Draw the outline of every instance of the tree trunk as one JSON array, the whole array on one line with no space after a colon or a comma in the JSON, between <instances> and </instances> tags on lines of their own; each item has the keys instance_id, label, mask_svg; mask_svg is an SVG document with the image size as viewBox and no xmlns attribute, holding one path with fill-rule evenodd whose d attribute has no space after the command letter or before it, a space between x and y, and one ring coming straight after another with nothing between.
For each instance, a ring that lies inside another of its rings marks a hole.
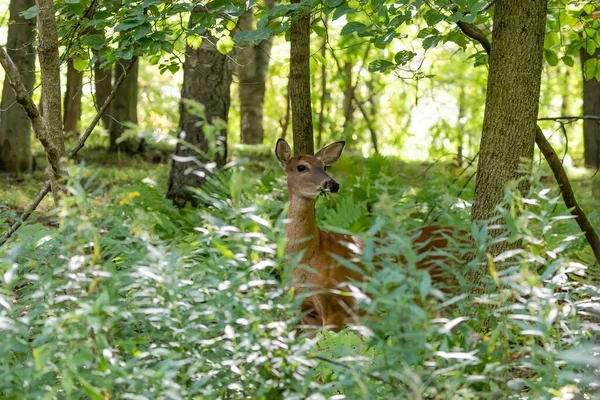
<instances>
[{"instance_id":1,"label":"tree trunk","mask_svg":"<svg viewBox=\"0 0 600 400\"><path fill-rule=\"evenodd\" d=\"M100 68L100 62L97 62L94 68L94 77L95 103L96 109L99 109L106 100L112 88L112 69L104 69ZM102 122L105 130L110 131L112 119L108 113L102 114Z\"/></svg>"},{"instance_id":2,"label":"tree trunk","mask_svg":"<svg viewBox=\"0 0 600 400\"><path fill-rule=\"evenodd\" d=\"M273 39L269 38L257 45L253 42L245 42L237 52L238 63L237 72L239 83L239 95L241 107L240 114L241 125L240 130L242 143L251 144L262 144L264 136L263 121L264 98L266 89L266 82ZM241 30L248 31L253 29L253 7L240 16L238 26ZM266 0L265 5L269 8L273 8L274 0Z\"/></svg>"},{"instance_id":3,"label":"tree trunk","mask_svg":"<svg viewBox=\"0 0 600 400\"><path fill-rule=\"evenodd\" d=\"M8 75L4 82L0 107L0 171L13 172L30 172L32 168L31 139L31 121L20 104L16 104L16 94L9 81ZM7 46L7 52L19 71L23 83L28 92L32 91L35 79L35 53L33 48L35 20L26 20L19 14L36 4L34 0L11 0L9 8L9 21L14 21L8 26Z\"/></svg>"},{"instance_id":4,"label":"tree trunk","mask_svg":"<svg viewBox=\"0 0 600 400\"><path fill-rule=\"evenodd\" d=\"M310 59L310 11L300 8L296 17L292 20L290 30L290 80L289 85L292 116L292 124L294 148L295 155L304 154L314 154L314 143L311 98L310 71L309 63ZM292 0L292 3L299 3L299 0Z\"/></svg>"},{"instance_id":5,"label":"tree trunk","mask_svg":"<svg viewBox=\"0 0 600 400\"><path fill-rule=\"evenodd\" d=\"M42 84L43 122L47 143L44 144L49 167L48 173L52 184L52 191L56 202L58 202L58 188L55 183L64 173L61 160L65 156L64 137L62 123L61 100L60 70L56 20L53 0L36 0L38 15L38 38L39 42L38 51Z\"/></svg>"},{"instance_id":6,"label":"tree trunk","mask_svg":"<svg viewBox=\"0 0 600 400\"><path fill-rule=\"evenodd\" d=\"M319 115L318 122L317 148L322 148L322 139L324 127L325 114L326 106L328 100L327 83L327 67L324 61L321 67L321 98ZM328 37L325 35L321 49L321 55L325 61ZM323 20L325 31L327 31L327 15L324 15Z\"/></svg>"},{"instance_id":7,"label":"tree trunk","mask_svg":"<svg viewBox=\"0 0 600 400\"><path fill-rule=\"evenodd\" d=\"M472 216L473 221L482 221L495 217L494 208L503 201L505 188L508 182L521 176L519 172L522 161L531 162L533 157L540 90L545 21L546 17L547 0L502 0L495 5L492 48L489 60L489 71L484 119L476 181L474 205ZM501 252L510 247L506 242L491 250L493 254Z\"/></svg>"},{"instance_id":8,"label":"tree trunk","mask_svg":"<svg viewBox=\"0 0 600 400\"><path fill-rule=\"evenodd\" d=\"M111 105L110 118L111 116L110 131L110 139L109 152L124 151L128 153L134 153L138 151L140 146L139 141L133 138L127 139L123 141L119 140L126 129L126 123L132 123L137 124L138 120L137 115L138 79L139 62L136 61L123 83L118 89L117 94ZM121 75L125 73L124 66L118 64L115 68L115 80L118 80Z\"/></svg>"},{"instance_id":9,"label":"tree trunk","mask_svg":"<svg viewBox=\"0 0 600 400\"><path fill-rule=\"evenodd\" d=\"M600 166L600 120L584 119L584 128L583 132L584 136L584 157L585 165L590 168L596 168ZM595 77L588 81L583 76L583 116L600 116L600 83ZM583 71L583 66L588 59L592 58L584 48L580 48L580 54ZM593 57L600 58L600 49L597 49Z\"/></svg>"},{"instance_id":10,"label":"tree trunk","mask_svg":"<svg viewBox=\"0 0 600 400\"><path fill-rule=\"evenodd\" d=\"M169 178L169 186L167 195L177 206L182 207L189 201L193 204L199 203L193 194L187 187L196 188L202 185L206 179L206 174L212 172L212 162L219 168L226 164L227 150L227 134L226 125L230 103L230 89L233 67L229 57L218 52L214 45L216 38L209 35L196 50L186 45L186 52L180 109L180 126L182 138L191 145L199 149L203 153L199 154L195 149L184 143L178 143ZM207 125L215 125L221 120L220 128L214 137L207 137L206 130ZM187 99L201 104L205 112L199 112L186 104ZM190 18L189 27L193 28L192 18L196 13L203 12L199 5ZM203 168L199 168L197 162L189 161L190 157L200 159Z\"/></svg>"},{"instance_id":11,"label":"tree trunk","mask_svg":"<svg viewBox=\"0 0 600 400\"><path fill-rule=\"evenodd\" d=\"M346 62L344 65L344 76L345 80L344 99L343 106L344 104L344 123L343 127L345 132L352 127L353 119L354 108L353 99L354 88L352 78L352 63Z\"/></svg>"},{"instance_id":12,"label":"tree trunk","mask_svg":"<svg viewBox=\"0 0 600 400\"><path fill-rule=\"evenodd\" d=\"M79 137L79 127L78 127L81 115L81 99L82 95L83 73L75 69L73 61L69 59L67 69L67 86L63 104L64 110L63 127L67 136Z\"/></svg>"}]
</instances>

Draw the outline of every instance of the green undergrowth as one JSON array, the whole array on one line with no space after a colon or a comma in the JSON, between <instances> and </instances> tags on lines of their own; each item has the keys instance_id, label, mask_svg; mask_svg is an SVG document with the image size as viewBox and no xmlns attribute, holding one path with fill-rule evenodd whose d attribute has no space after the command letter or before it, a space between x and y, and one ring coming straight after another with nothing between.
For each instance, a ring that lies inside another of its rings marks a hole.
<instances>
[{"instance_id":1,"label":"green undergrowth","mask_svg":"<svg viewBox=\"0 0 600 400\"><path fill-rule=\"evenodd\" d=\"M282 171L267 151L236 148L232 164L195 191L203 206L178 210L164 197L169 167L138 158L124 158L122 165L100 155L70 167L69 187L58 208L47 213L53 224L32 223L21 228L0 251L0 394L2 398L118 398L327 399L585 398L593 395L600 365L597 355L598 288L591 253L543 170L535 173L527 195L509 187L500 213L507 232L494 238L488 225L472 226L469 218L473 193L472 171L442 164L430 167L382 157L367 159L348 153L329 172L341 184L340 194L318 199L317 216L321 227L358 234L366 243L361 258L370 278L342 290L342 295L355 297L366 311L376 316L337 333L322 332L311 338L298 329L298 301L286 281L294 262L287 266L284 260L287 187ZM434 222L470 233L472 243L449 238L449 246L437 252L445 257L440 266L462 284L454 295L441 291L426 271L415 268L422 256L413 250L412 230ZM487 293L468 297L467 273L483 270L482 285ZM490 246L500 241L520 242L522 247L493 258L487 255ZM0 226L4 231L15 216L1 209ZM387 236L383 243L374 237L379 231ZM597 225L600 216L593 211L590 215Z\"/></svg>"}]
</instances>

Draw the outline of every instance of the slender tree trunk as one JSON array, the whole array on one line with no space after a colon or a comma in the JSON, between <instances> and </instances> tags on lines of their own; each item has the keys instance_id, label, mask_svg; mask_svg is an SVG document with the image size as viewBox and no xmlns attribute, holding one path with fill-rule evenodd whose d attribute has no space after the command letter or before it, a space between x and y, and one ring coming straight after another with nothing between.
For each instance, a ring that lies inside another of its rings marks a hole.
<instances>
[{"instance_id":1,"label":"slender tree trunk","mask_svg":"<svg viewBox=\"0 0 600 400\"><path fill-rule=\"evenodd\" d=\"M75 69L73 61L69 59L67 69L67 86L63 104L64 110L63 125L64 131L68 137L70 136L79 137L79 127L78 127L81 115L81 99L82 95L83 73Z\"/></svg>"},{"instance_id":2,"label":"slender tree trunk","mask_svg":"<svg viewBox=\"0 0 600 400\"><path fill-rule=\"evenodd\" d=\"M226 125L230 103L230 89L233 67L230 59L225 55L219 53L215 47L216 37L209 36L202 41L201 46L196 50L186 45L186 55L184 67L184 79L182 87L180 111L180 125L182 137L185 141L199 149L201 154L187 144L178 143L169 178L169 186L167 195L177 206L182 207L189 201L193 204L197 204L197 200L188 188L198 188L206 181L206 175L212 172L212 164L219 168L225 164L227 155L227 134ZM219 124L220 128L214 137L208 137L205 133L205 126ZM203 112L195 111L186 103L186 99L203 105ZM192 19L196 13L204 12L202 7L198 6L192 14L189 25L193 27ZM190 157L200 159L202 167L192 161L188 161Z\"/></svg>"},{"instance_id":3,"label":"slender tree trunk","mask_svg":"<svg viewBox=\"0 0 600 400\"><path fill-rule=\"evenodd\" d=\"M58 188L55 183L64 173L62 165L62 159L65 155L64 138L62 123L61 100L61 92L57 30L53 0L36 0L38 12L38 38L39 42L38 51L42 83L43 123L47 142L44 146L46 153L49 168L48 172L52 183L52 191L56 203L58 200Z\"/></svg>"},{"instance_id":4,"label":"slender tree trunk","mask_svg":"<svg viewBox=\"0 0 600 400\"><path fill-rule=\"evenodd\" d=\"M309 65L310 57L310 10L303 9L299 9L298 13L292 21L290 31L290 83L289 81L292 118L292 124L294 148L295 155L304 154L314 154L314 143L312 113L311 96L310 71ZM292 3L300 3L300 0L292 0Z\"/></svg>"},{"instance_id":5,"label":"slender tree trunk","mask_svg":"<svg viewBox=\"0 0 600 400\"><path fill-rule=\"evenodd\" d=\"M458 137L457 138L457 158L456 156L457 165L461 166L463 162L464 150L464 127L465 125L462 120L463 120L465 113L465 92L463 87L460 87L459 91L460 89L458 100L457 130Z\"/></svg>"},{"instance_id":6,"label":"slender tree trunk","mask_svg":"<svg viewBox=\"0 0 600 400\"><path fill-rule=\"evenodd\" d=\"M583 132L584 136L584 157L585 165L590 168L596 168L600 166L600 120L584 119L584 128ZM600 82L594 78L587 80L583 76L583 116L600 116ZM592 58L584 48L580 48L580 55L583 71L583 66L588 59ZM600 49L597 49L593 57L600 58Z\"/></svg>"},{"instance_id":7,"label":"slender tree trunk","mask_svg":"<svg viewBox=\"0 0 600 400\"><path fill-rule=\"evenodd\" d=\"M327 82L327 67L324 61L321 67L321 98L319 115L318 124L317 148L321 148L322 144L322 136L324 128L325 112L328 99ZM327 35L325 35L321 49L321 55L325 61L327 43ZM327 32L327 17L325 14L323 23L325 29Z\"/></svg>"},{"instance_id":8,"label":"slender tree trunk","mask_svg":"<svg viewBox=\"0 0 600 400\"><path fill-rule=\"evenodd\" d=\"M30 172L32 168L31 139L31 121L20 104L16 104L16 94L9 81L8 75L4 82L0 107L0 171L15 172ZM10 14L6 49L8 54L15 64L20 74L22 81L28 93L32 91L35 79L35 55L33 44L35 37L35 19L26 20L19 14L35 5L35 0L11 0L9 8Z\"/></svg>"},{"instance_id":9,"label":"slender tree trunk","mask_svg":"<svg viewBox=\"0 0 600 400\"><path fill-rule=\"evenodd\" d=\"M546 18L547 0L503 0L495 4L492 47L489 62L489 70L486 101L472 217L474 221L487 220L495 216L494 208L503 201L505 187L509 181L520 178L521 162L531 162L533 157L540 90L545 22ZM490 251L497 254L510 247L508 243L503 243Z\"/></svg>"},{"instance_id":10,"label":"slender tree trunk","mask_svg":"<svg viewBox=\"0 0 600 400\"><path fill-rule=\"evenodd\" d=\"M138 151L140 146L139 141L133 138L123 140L119 140L125 131L127 122L137 124L138 77L139 63L140 62L136 61L123 83L118 89L116 97L112 102L110 116L112 120L110 124L110 140L109 151L114 152L119 150L130 153L134 153ZM119 65L115 67L115 80L118 80L125 72L124 66Z\"/></svg>"},{"instance_id":11,"label":"slender tree trunk","mask_svg":"<svg viewBox=\"0 0 600 400\"><path fill-rule=\"evenodd\" d=\"M112 88L112 69L101 69L98 61L94 67L94 77L95 103L96 109L99 109L106 100ZM108 113L102 114L102 123L105 130L110 131L112 119Z\"/></svg>"},{"instance_id":12,"label":"slender tree trunk","mask_svg":"<svg viewBox=\"0 0 600 400\"><path fill-rule=\"evenodd\" d=\"M282 129L281 138L285 139L286 138L290 120L291 109L290 92L290 80L288 76L288 84L286 88L286 92L285 96L286 102L286 108L284 117L280 119L280 124Z\"/></svg>"},{"instance_id":13,"label":"slender tree trunk","mask_svg":"<svg viewBox=\"0 0 600 400\"><path fill-rule=\"evenodd\" d=\"M262 144L264 136L263 119L264 99L266 88L266 82L272 45L272 38L261 41L258 45L252 42L247 42L242 45L237 53L239 65L237 69L239 84L239 90L241 122L240 130L242 143L251 144ZM253 30L253 7L240 16L237 26L242 30ZM269 8L273 8L274 0L266 0L265 5Z\"/></svg>"},{"instance_id":14,"label":"slender tree trunk","mask_svg":"<svg viewBox=\"0 0 600 400\"><path fill-rule=\"evenodd\" d=\"M344 76L345 80L344 101L344 132L352 127L354 110L353 97L354 89L352 77L352 63L346 62L344 65Z\"/></svg>"}]
</instances>

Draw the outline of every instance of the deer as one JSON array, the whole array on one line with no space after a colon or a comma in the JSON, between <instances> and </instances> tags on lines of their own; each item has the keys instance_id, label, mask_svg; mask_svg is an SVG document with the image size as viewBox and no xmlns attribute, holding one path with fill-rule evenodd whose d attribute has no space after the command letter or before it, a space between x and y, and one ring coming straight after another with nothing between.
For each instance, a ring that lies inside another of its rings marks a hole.
<instances>
[{"instance_id":1,"label":"deer","mask_svg":"<svg viewBox=\"0 0 600 400\"><path fill-rule=\"evenodd\" d=\"M307 154L292 156L290 145L283 139L278 139L275 151L276 156L287 177L288 199L288 214L286 230L287 245L284 252L289 259L294 256L299 256L298 264L292 270L292 286L297 297L307 290L300 307L303 314L302 324L308 327L322 327L337 332L348 322L362 315L356 308L354 296L343 296L339 294L340 289L348 288L350 281L365 282L367 275L365 270L358 260L364 243L356 236L318 229L315 218L315 207L317 197L322 194L339 192L340 185L325 171L340 158L345 146L345 141L335 142L324 147L313 155ZM448 229L437 226L427 226L416 232L414 243L421 245L417 252L426 252L447 246ZM433 262L441 256L432 255L418 263L417 268L429 268L433 281L445 279ZM347 268L338 261L339 257L352 262L358 268Z\"/></svg>"}]
</instances>

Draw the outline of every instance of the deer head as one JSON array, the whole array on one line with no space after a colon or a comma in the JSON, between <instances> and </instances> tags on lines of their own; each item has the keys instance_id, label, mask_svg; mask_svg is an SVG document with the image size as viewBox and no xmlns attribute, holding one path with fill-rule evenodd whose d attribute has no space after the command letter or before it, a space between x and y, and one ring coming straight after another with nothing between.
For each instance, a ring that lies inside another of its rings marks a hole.
<instances>
[{"instance_id":1,"label":"deer head","mask_svg":"<svg viewBox=\"0 0 600 400\"><path fill-rule=\"evenodd\" d=\"M286 173L287 177L288 188L290 196L296 196L309 199L315 199L320 193L331 192L338 192L339 188L339 184L326 173L326 169L339 159L343 150L345 145L344 141L335 142L319 150L314 156L306 154L292 157L291 149L288 143L283 139L278 139L275 152L280 164Z\"/></svg>"}]
</instances>

